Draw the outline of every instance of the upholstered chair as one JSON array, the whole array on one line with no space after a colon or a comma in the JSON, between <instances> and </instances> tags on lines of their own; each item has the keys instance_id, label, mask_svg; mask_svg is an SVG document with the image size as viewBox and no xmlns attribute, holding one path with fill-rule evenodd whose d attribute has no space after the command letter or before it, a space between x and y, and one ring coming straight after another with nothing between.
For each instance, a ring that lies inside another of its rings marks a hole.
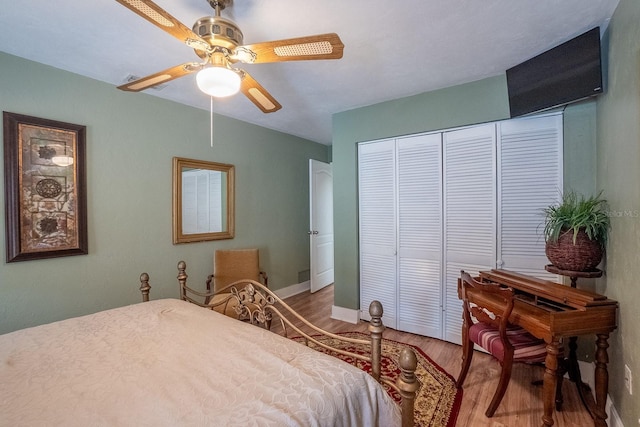
<instances>
[{"instance_id":1,"label":"upholstered chair","mask_svg":"<svg viewBox=\"0 0 640 427\"><path fill-rule=\"evenodd\" d=\"M222 292L227 286L236 281L244 279L249 279L257 281L268 287L268 278L266 273L260 270L259 254L259 250L255 248L244 249L216 250L214 254L214 273L208 277L206 284L207 291L214 291L214 296L206 302L214 305L228 296L228 292ZM233 303L218 307L216 310L231 316L236 317Z\"/></svg>"}]
</instances>

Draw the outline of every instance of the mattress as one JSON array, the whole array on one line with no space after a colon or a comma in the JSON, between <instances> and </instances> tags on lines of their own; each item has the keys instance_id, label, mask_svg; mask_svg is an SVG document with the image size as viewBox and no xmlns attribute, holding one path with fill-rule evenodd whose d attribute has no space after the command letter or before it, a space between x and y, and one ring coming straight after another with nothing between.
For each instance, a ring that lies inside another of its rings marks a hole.
<instances>
[{"instance_id":1,"label":"mattress","mask_svg":"<svg viewBox=\"0 0 640 427\"><path fill-rule=\"evenodd\" d=\"M400 410L378 383L368 374L338 359L315 351L271 332L180 300L163 299L110 310L14 332L0 336L0 426L178 426L182 425L233 426L400 426Z\"/></svg>"}]
</instances>

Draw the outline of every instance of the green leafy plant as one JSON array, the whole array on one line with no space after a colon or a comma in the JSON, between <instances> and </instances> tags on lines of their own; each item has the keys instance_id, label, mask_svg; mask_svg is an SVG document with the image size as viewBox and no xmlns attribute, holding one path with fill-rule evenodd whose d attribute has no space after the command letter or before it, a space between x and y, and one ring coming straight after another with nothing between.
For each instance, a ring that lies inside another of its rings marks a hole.
<instances>
[{"instance_id":1,"label":"green leafy plant","mask_svg":"<svg viewBox=\"0 0 640 427\"><path fill-rule=\"evenodd\" d=\"M543 211L545 215L545 224L544 233L546 241L556 242L561 234L565 232L572 231L574 245L579 230L582 228L590 239L600 243L604 247L606 243L610 226L610 220L607 209L607 201L601 197L602 191L596 196L586 197L578 194L573 191L568 191L563 194L562 199L560 204L547 207Z\"/></svg>"}]
</instances>

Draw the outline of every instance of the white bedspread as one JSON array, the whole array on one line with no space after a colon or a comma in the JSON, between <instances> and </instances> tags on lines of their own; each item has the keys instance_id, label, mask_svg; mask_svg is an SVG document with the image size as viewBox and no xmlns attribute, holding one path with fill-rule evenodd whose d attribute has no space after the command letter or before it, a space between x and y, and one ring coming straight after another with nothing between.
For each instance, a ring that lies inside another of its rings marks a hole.
<instances>
[{"instance_id":1,"label":"white bedspread","mask_svg":"<svg viewBox=\"0 0 640 427\"><path fill-rule=\"evenodd\" d=\"M348 364L262 329L179 300L164 299L111 310L15 332L0 336L0 426L349 426L392 426L400 424L399 410L386 393L369 375Z\"/></svg>"}]
</instances>

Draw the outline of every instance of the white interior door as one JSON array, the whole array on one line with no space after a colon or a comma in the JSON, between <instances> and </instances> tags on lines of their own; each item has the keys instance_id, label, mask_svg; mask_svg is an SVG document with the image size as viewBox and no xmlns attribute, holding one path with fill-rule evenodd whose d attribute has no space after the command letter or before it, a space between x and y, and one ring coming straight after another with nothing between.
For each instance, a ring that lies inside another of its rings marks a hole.
<instances>
[{"instance_id":1,"label":"white interior door","mask_svg":"<svg viewBox=\"0 0 640 427\"><path fill-rule=\"evenodd\" d=\"M310 159L309 167L310 173L310 263L310 288L312 293L334 282L334 249L333 226L333 192L332 165L315 160Z\"/></svg>"}]
</instances>

